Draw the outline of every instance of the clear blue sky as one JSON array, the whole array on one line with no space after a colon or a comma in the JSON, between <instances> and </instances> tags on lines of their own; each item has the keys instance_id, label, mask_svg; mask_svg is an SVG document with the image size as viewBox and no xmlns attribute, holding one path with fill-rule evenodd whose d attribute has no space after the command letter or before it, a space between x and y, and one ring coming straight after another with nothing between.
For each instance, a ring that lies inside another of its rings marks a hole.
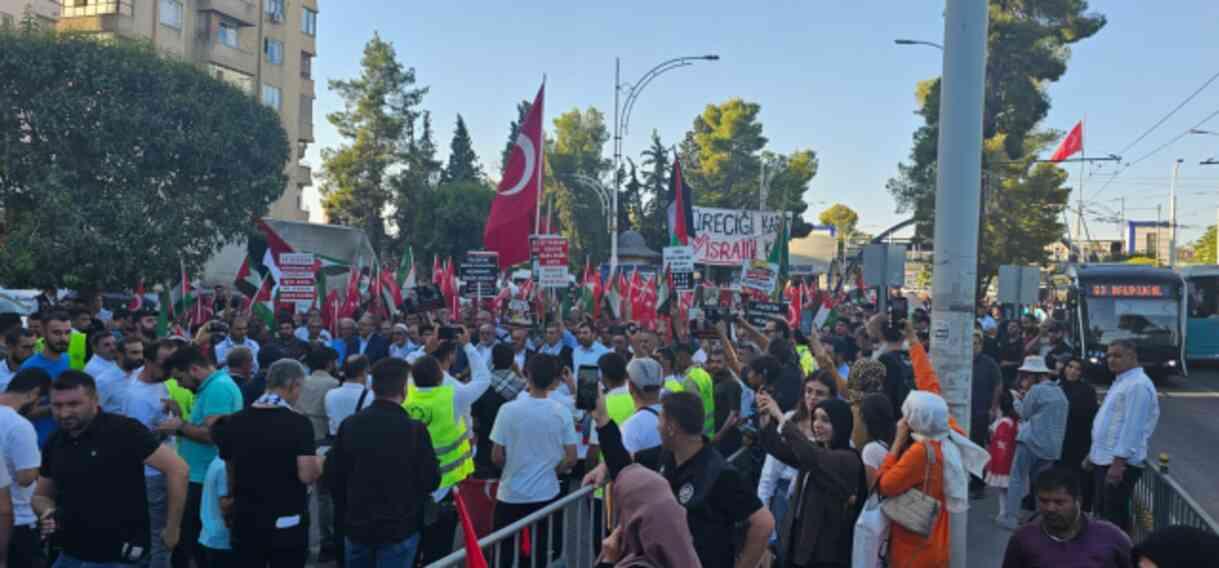
<instances>
[{"instance_id":1,"label":"clear blue sky","mask_svg":"<svg viewBox=\"0 0 1219 568\"><path fill-rule=\"evenodd\" d=\"M943 42L942 2L820 2L789 0L760 3L705 1L583 3L548 1L480 2L322 1L315 73L319 90L315 111L317 143L310 149L309 160L317 169L320 149L340 142L323 116L341 104L325 87L327 80L358 75L362 47L375 30L395 45L400 61L416 69L418 82L431 88L422 105L432 113L442 159L446 157L456 115L462 113L485 171L495 172L517 100L532 98L544 72L548 76L546 128L559 112L590 105L612 114L614 57L622 57L624 80L631 81L662 60L679 55L719 54L722 60L673 71L651 83L634 110L625 153L637 156L655 128L667 145L679 140L705 105L737 96L761 104L761 120L773 151L813 148L820 158L820 170L806 194L810 218L830 203L842 202L859 211L863 231L877 231L901 219L883 186L909 152L912 131L918 126L913 93L916 81L939 75L941 56L935 48L894 46L893 38L903 37ZM1094 0L1090 9L1108 16L1108 25L1093 38L1075 46L1065 78L1049 87L1053 106L1044 126L1065 131L1087 114L1086 148L1089 155L1119 152L1219 70L1219 3L1205 0L1178 0L1168 11L1144 2ZM1090 198L1116 168L1111 165L1090 167L1083 186L1091 210L1118 211L1124 196L1128 219L1155 220L1157 203L1167 211L1169 173L1174 159L1185 159L1178 187L1183 240L1191 240L1215 220L1219 197L1219 166L1199 167L1198 161L1219 156L1219 136L1188 136L1125 171L1093 203ZM1141 157L1219 109L1218 80L1170 120L1124 154L1126 161ZM1116 237L1116 223L1093 220L1088 224L1093 237ZM1079 166L1071 166L1071 186L1078 182ZM1219 116L1203 126L1219 131Z\"/></svg>"}]
</instances>

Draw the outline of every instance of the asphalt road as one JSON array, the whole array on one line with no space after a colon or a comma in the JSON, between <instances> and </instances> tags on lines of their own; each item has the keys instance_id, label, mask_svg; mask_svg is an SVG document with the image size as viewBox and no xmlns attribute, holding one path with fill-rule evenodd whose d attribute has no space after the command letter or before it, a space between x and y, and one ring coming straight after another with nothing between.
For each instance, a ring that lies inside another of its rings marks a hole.
<instances>
[{"instance_id":1,"label":"asphalt road","mask_svg":"<svg viewBox=\"0 0 1219 568\"><path fill-rule=\"evenodd\" d=\"M1212 518L1219 519L1219 451L1215 450L1219 442L1219 366L1212 364L1199 368L1195 364L1188 377L1170 377L1158 386L1160 401L1160 418L1150 444L1149 461L1156 460L1162 454L1167 454L1170 475L1178 481Z\"/></svg>"}]
</instances>

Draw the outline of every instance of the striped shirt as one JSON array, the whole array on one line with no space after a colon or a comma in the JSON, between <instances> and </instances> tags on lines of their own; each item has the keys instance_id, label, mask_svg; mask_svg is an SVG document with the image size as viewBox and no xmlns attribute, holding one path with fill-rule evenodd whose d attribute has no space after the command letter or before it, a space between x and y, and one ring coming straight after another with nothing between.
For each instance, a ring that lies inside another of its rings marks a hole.
<instances>
[{"instance_id":1,"label":"striped shirt","mask_svg":"<svg viewBox=\"0 0 1219 568\"><path fill-rule=\"evenodd\" d=\"M1097 465L1110 465L1115 458L1124 458L1129 465L1141 465L1146 459L1149 439L1157 424L1159 416L1159 407L1155 386L1140 366L1123 372L1116 377L1093 421L1092 432L1092 444L1089 456L1090 461Z\"/></svg>"},{"instance_id":2,"label":"striped shirt","mask_svg":"<svg viewBox=\"0 0 1219 568\"><path fill-rule=\"evenodd\" d=\"M1045 381L1034 385L1023 399L1020 410L1022 423L1017 436L1017 441L1026 445L1038 458L1046 460L1056 460L1060 459L1065 434L1069 404L1064 392L1056 381Z\"/></svg>"}]
</instances>

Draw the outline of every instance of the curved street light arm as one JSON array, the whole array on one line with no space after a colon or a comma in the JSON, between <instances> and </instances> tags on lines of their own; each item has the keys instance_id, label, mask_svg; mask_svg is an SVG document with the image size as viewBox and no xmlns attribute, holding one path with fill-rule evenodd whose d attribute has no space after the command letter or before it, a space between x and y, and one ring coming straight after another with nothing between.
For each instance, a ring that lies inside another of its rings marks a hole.
<instances>
[{"instance_id":1,"label":"curved street light arm","mask_svg":"<svg viewBox=\"0 0 1219 568\"><path fill-rule=\"evenodd\" d=\"M663 73L677 68L691 66L694 62L687 60L681 60L674 62L670 62L657 67L645 74L640 80L635 83L629 91L623 106L620 130L623 136L629 133L629 123L633 108L639 96L643 90L650 82Z\"/></svg>"}]
</instances>

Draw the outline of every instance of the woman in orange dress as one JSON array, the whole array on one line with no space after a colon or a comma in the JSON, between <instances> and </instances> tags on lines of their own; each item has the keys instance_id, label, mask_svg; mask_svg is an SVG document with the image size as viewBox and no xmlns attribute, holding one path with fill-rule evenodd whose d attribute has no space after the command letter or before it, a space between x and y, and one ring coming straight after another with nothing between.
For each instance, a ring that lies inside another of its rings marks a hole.
<instances>
[{"instance_id":1,"label":"woman in orange dress","mask_svg":"<svg viewBox=\"0 0 1219 568\"><path fill-rule=\"evenodd\" d=\"M910 328L907 335L918 390L911 392L902 405L903 418L898 422L896 438L879 471L877 492L884 497L895 497L917 487L941 503L940 512L926 537L908 530L897 523L891 523L889 565L894 568L939 568L948 566L950 554L949 513L966 510L968 506L968 477L970 470L980 477L988 457L985 450L970 442L954 419L950 417L946 402L940 395L940 385L926 352ZM933 462L928 466L928 456L933 454Z\"/></svg>"}]
</instances>

